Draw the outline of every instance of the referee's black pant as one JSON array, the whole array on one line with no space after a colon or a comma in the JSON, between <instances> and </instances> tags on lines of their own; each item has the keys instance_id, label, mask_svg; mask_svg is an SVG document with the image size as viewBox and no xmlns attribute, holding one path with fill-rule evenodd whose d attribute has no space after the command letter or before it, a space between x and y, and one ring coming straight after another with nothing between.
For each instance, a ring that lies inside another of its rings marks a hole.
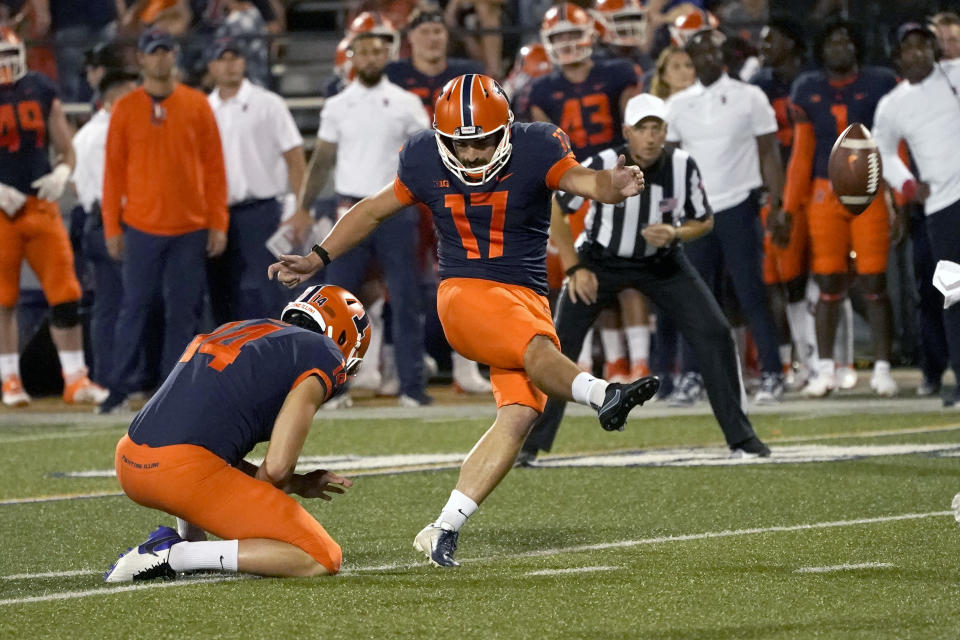
<instances>
[{"instance_id":1,"label":"referee's black pant","mask_svg":"<svg viewBox=\"0 0 960 640\"><path fill-rule=\"evenodd\" d=\"M730 447L756 435L743 409L745 402L734 343L728 323L715 299L681 250L677 248L667 255L638 260L595 256L589 249L581 252L580 258L598 277L598 301L592 305L570 301L565 285L558 299L555 322L563 353L573 360L577 357L585 336L600 311L613 303L622 289L631 288L641 291L667 316L676 324L681 334L693 348L700 363L701 372L713 412ZM537 420L524 445L524 450L550 450L565 411L565 400L550 398L543 413Z\"/></svg>"}]
</instances>

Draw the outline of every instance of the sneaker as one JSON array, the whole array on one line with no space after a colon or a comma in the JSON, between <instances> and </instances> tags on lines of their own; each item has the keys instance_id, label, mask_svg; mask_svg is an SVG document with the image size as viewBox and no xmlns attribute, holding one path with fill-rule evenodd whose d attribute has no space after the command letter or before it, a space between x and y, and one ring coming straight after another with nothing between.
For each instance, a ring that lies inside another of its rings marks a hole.
<instances>
[{"instance_id":1,"label":"sneaker","mask_svg":"<svg viewBox=\"0 0 960 640\"><path fill-rule=\"evenodd\" d=\"M108 396L95 408L94 413L102 415L112 415L130 411L128 400L126 395L118 392L110 391Z\"/></svg>"},{"instance_id":2,"label":"sneaker","mask_svg":"<svg viewBox=\"0 0 960 640\"><path fill-rule=\"evenodd\" d=\"M916 391L916 395L920 397L928 397L938 395L941 390L941 384L927 380L924 380Z\"/></svg>"},{"instance_id":3,"label":"sneaker","mask_svg":"<svg viewBox=\"0 0 960 640\"><path fill-rule=\"evenodd\" d=\"M94 404L98 405L104 402L110 394L108 390L94 383L85 375L64 386L63 401L68 404L80 403L81 404Z\"/></svg>"},{"instance_id":4,"label":"sneaker","mask_svg":"<svg viewBox=\"0 0 960 640\"><path fill-rule=\"evenodd\" d=\"M843 366L838 366L836 372L836 380L837 388L844 390L848 390L852 389L856 386L858 379L858 375L855 369L850 365L845 365Z\"/></svg>"},{"instance_id":5,"label":"sneaker","mask_svg":"<svg viewBox=\"0 0 960 640\"><path fill-rule=\"evenodd\" d=\"M870 380L870 386L879 396L888 397L894 397L898 391L898 387L889 370L874 370Z\"/></svg>"},{"instance_id":6,"label":"sneaker","mask_svg":"<svg viewBox=\"0 0 960 640\"><path fill-rule=\"evenodd\" d=\"M414 548L420 551L435 565L441 567L455 567L460 565L452 558L457 549L458 537L458 532L445 528L435 523L431 523L418 533L413 544Z\"/></svg>"},{"instance_id":7,"label":"sneaker","mask_svg":"<svg viewBox=\"0 0 960 640\"><path fill-rule=\"evenodd\" d=\"M23 407L29 405L31 399L24 389L19 375L10 375L2 382L2 398L3 404L9 407Z\"/></svg>"},{"instance_id":8,"label":"sneaker","mask_svg":"<svg viewBox=\"0 0 960 640\"><path fill-rule=\"evenodd\" d=\"M636 406L641 405L655 395L659 387L659 379L653 376L649 376L627 384L611 383L606 388L603 405L597 409L600 423L603 429L609 431L622 431L629 412Z\"/></svg>"},{"instance_id":9,"label":"sneaker","mask_svg":"<svg viewBox=\"0 0 960 640\"><path fill-rule=\"evenodd\" d=\"M704 392L702 378L699 373L691 372L687 372L681 376L680 380L674 391L667 400L668 407L691 407L703 396Z\"/></svg>"},{"instance_id":10,"label":"sneaker","mask_svg":"<svg viewBox=\"0 0 960 640\"><path fill-rule=\"evenodd\" d=\"M960 384L958 384L953 393L947 397L943 401L943 407L960 407Z\"/></svg>"},{"instance_id":11,"label":"sneaker","mask_svg":"<svg viewBox=\"0 0 960 640\"><path fill-rule=\"evenodd\" d=\"M177 575L168 562L171 546L184 541L173 528L160 525L148 538L144 543L135 548L128 549L126 553L120 555L118 560L104 575L105 582L125 582L147 580L158 578L172 579Z\"/></svg>"},{"instance_id":12,"label":"sneaker","mask_svg":"<svg viewBox=\"0 0 960 640\"><path fill-rule=\"evenodd\" d=\"M630 367L626 358L621 358L615 361L604 363L603 378L609 382L626 383L630 381Z\"/></svg>"},{"instance_id":13,"label":"sneaker","mask_svg":"<svg viewBox=\"0 0 960 640\"><path fill-rule=\"evenodd\" d=\"M746 440L730 447L730 458L745 458L768 457L771 455L770 449L760 440L755 435Z\"/></svg>"},{"instance_id":14,"label":"sneaker","mask_svg":"<svg viewBox=\"0 0 960 640\"><path fill-rule=\"evenodd\" d=\"M326 402L320 407L324 410L346 409L353 406L353 401L348 391L343 391Z\"/></svg>"},{"instance_id":15,"label":"sneaker","mask_svg":"<svg viewBox=\"0 0 960 640\"><path fill-rule=\"evenodd\" d=\"M452 354L454 388L457 392L468 394L482 394L491 392L491 384L480 372L477 363L463 357L456 353Z\"/></svg>"},{"instance_id":16,"label":"sneaker","mask_svg":"<svg viewBox=\"0 0 960 640\"><path fill-rule=\"evenodd\" d=\"M398 400L398 406L409 408L414 408L423 406L427 406L433 403L433 398L424 392L421 392L415 395L401 394Z\"/></svg>"},{"instance_id":17,"label":"sneaker","mask_svg":"<svg viewBox=\"0 0 960 640\"><path fill-rule=\"evenodd\" d=\"M836 374L832 366L828 361L827 363L818 363L817 370L814 376L802 390L802 394L807 397L814 398L823 397L829 394L837 385Z\"/></svg>"},{"instance_id":18,"label":"sneaker","mask_svg":"<svg viewBox=\"0 0 960 640\"><path fill-rule=\"evenodd\" d=\"M532 451L524 449L521 449L515 460L514 467L519 467L530 468L536 466L536 460L538 452L537 450Z\"/></svg>"},{"instance_id":19,"label":"sneaker","mask_svg":"<svg viewBox=\"0 0 960 640\"><path fill-rule=\"evenodd\" d=\"M776 404L781 402L784 391L784 379L782 374L763 372L760 386L754 398L755 404Z\"/></svg>"}]
</instances>

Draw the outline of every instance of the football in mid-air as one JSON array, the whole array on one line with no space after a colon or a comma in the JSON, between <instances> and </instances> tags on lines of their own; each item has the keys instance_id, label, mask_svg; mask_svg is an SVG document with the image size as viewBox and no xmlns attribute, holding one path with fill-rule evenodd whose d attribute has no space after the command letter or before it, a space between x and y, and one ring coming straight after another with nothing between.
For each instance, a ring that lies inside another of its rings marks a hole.
<instances>
[{"instance_id":1,"label":"football in mid-air","mask_svg":"<svg viewBox=\"0 0 960 640\"><path fill-rule=\"evenodd\" d=\"M855 215L862 213L870 204L880 190L882 177L882 166L880 153L868 129L862 123L853 123L842 132L835 142L829 157L828 174L834 192L840 201L849 212Z\"/></svg>"}]
</instances>

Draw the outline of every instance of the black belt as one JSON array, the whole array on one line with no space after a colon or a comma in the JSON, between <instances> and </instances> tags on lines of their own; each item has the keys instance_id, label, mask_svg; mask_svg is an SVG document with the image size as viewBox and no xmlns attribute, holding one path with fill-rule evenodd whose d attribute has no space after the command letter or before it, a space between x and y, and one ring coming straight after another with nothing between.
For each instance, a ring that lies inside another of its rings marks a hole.
<instances>
[{"instance_id":1,"label":"black belt","mask_svg":"<svg viewBox=\"0 0 960 640\"><path fill-rule=\"evenodd\" d=\"M229 209L244 208L258 206L267 203L273 203L277 202L277 198L250 199L245 200L229 205Z\"/></svg>"}]
</instances>

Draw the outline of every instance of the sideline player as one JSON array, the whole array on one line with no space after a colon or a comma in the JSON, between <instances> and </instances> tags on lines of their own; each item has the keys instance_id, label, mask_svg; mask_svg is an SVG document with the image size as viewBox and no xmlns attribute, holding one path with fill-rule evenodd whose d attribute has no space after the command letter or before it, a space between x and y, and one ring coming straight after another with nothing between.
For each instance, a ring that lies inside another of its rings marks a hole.
<instances>
[{"instance_id":1,"label":"sideline player","mask_svg":"<svg viewBox=\"0 0 960 640\"><path fill-rule=\"evenodd\" d=\"M439 566L457 566L453 558L460 528L508 473L529 430L550 395L594 407L604 430L622 429L630 409L655 395L659 380L649 376L624 385L592 377L562 355L545 296L547 290L545 260L552 191L558 189L614 204L643 190L643 173L636 167L625 167L622 155L613 170L595 171L581 166L574 158L565 133L552 124L515 122L503 89L491 77L469 74L450 81L436 102L434 132L419 132L401 149L398 175L392 184L355 205L308 256L283 256L268 272L293 288L350 249L394 213L420 200L431 208L440 239L439 315L450 345L465 356L490 365L492 386L498 408L496 421L465 458L456 487L438 519L418 533L413 545Z\"/></svg>"},{"instance_id":2,"label":"sideline player","mask_svg":"<svg viewBox=\"0 0 960 640\"><path fill-rule=\"evenodd\" d=\"M74 254L57 204L71 175L75 162L71 130L54 86L44 75L27 71L25 46L11 30L0 27L0 213L0 306L0 375L4 405L15 407L28 405L31 399L23 388L19 372L18 335L16 312L21 267L24 257L39 279L51 311L50 332L57 349L64 379L63 400L68 403L99 403L107 397L108 391L90 381L84 359L82 330L79 312L81 289L74 270ZM49 148L51 143L58 159L52 168Z\"/></svg>"},{"instance_id":3,"label":"sideline player","mask_svg":"<svg viewBox=\"0 0 960 640\"><path fill-rule=\"evenodd\" d=\"M828 160L835 139L854 121L872 128L874 113L878 100L896 86L896 78L891 70L862 65L863 38L855 23L838 20L826 24L816 40L814 54L820 68L800 75L791 89L791 106L794 123L793 147L785 181L783 210L793 215L798 212L809 197L807 214L812 260L811 269L820 291L815 317L819 358L816 375L802 391L807 396L822 397L837 386L834 352L835 338L841 307L850 283L848 257L852 248L856 255L856 278L864 290L876 359L869 386L880 396L894 396L899 389L890 372L892 317L886 281L887 258L890 241L890 221L885 198L879 197L858 217L845 210L832 190L827 173Z\"/></svg>"},{"instance_id":4,"label":"sideline player","mask_svg":"<svg viewBox=\"0 0 960 640\"><path fill-rule=\"evenodd\" d=\"M171 577L182 571L219 570L285 577L336 574L341 566L341 549L323 528L290 494L328 500L353 484L350 480L323 469L299 475L293 472L317 409L342 388L348 376L357 372L371 337L363 305L351 293L335 285L314 285L284 308L279 321L267 318L226 323L212 333L195 336L160 389L135 418L116 448L115 464L118 479L125 493L138 504L177 516L179 532L161 525L144 543L126 552L104 575L108 583ZM243 459L258 442L270 441L263 463L258 467ZM224 540L205 541L205 531Z\"/></svg>"}]
</instances>

